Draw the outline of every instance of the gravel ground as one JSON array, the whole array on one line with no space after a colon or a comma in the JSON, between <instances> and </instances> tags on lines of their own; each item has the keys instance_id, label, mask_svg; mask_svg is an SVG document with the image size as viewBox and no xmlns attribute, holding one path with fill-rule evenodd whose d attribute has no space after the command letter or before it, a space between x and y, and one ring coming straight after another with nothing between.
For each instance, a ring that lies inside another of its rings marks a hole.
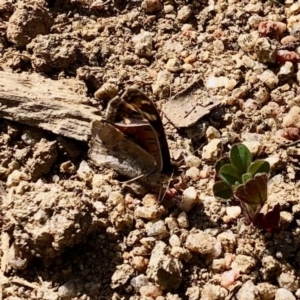
<instances>
[{"instance_id":1,"label":"gravel ground","mask_svg":"<svg viewBox=\"0 0 300 300\"><path fill-rule=\"evenodd\" d=\"M103 1L81 0L55 1L32 0L0 0L0 71L15 73L36 73L53 80L63 81L65 85L88 99L86 104L98 109L103 116L109 100L128 87L138 88L154 100L161 114L173 162L177 166L173 177L164 174L156 184L141 180L126 183L115 171L95 166L88 158L88 144L12 121L0 119L1 239L0 299L119 299L260 300L279 300L300 299L300 254L299 150L297 142L300 137L300 2L291 1L183 0ZM265 159L271 164L271 176L268 187L268 207L280 204L281 228L279 233L265 232L245 223L239 204L235 201L221 202L213 197L212 188L215 176L214 165L236 142L245 143L255 159ZM169 184L168 192L162 197L160 191Z\"/></svg>"}]
</instances>

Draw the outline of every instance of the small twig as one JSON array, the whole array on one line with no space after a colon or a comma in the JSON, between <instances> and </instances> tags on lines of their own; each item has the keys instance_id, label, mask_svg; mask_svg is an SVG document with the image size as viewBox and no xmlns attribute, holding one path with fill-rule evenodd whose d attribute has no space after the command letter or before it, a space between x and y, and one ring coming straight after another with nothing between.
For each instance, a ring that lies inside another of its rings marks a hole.
<instances>
[{"instance_id":1,"label":"small twig","mask_svg":"<svg viewBox=\"0 0 300 300\"><path fill-rule=\"evenodd\" d=\"M299 140L286 144L282 144L278 146L281 148L287 148L291 146L293 146L299 143L300 143L300 140Z\"/></svg>"}]
</instances>

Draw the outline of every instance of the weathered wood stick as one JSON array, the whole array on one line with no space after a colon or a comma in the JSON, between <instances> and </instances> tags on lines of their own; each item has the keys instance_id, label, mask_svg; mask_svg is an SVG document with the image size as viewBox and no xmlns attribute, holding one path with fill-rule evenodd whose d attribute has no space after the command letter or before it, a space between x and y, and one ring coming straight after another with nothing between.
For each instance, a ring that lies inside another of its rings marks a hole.
<instances>
[{"instance_id":1,"label":"weathered wood stick","mask_svg":"<svg viewBox=\"0 0 300 300\"><path fill-rule=\"evenodd\" d=\"M88 98L78 92L74 91L66 84L67 80L64 82L48 79L36 74L26 74L24 73L18 74L0 71L0 118L2 118L41 128L59 135L87 142L91 135L91 122L95 120L101 120L100 111L90 106L83 104L88 102Z\"/></svg>"}]
</instances>

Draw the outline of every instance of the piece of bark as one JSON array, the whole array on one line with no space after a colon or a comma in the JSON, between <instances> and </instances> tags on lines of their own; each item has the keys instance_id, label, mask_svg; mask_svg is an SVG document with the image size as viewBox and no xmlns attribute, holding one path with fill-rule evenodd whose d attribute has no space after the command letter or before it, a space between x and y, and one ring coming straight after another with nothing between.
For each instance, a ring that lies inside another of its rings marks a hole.
<instances>
[{"instance_id":1,"label":"piece of bark","mask_svg":"<svg viewBox=\"0 0 300 300\"><path fill-rule=\"evenodd\" d=\"M203 117L209 114L212 110L220 105L220 101L211 97L205 87L202 79L199 77L185 89L177 94L168 101L166 103L162 109L163 112L169 121L171 121L174 126L178 128L186 128L192 126L196 123Z\"/></svg>"},{"instance_id":2,"label":"piece of bark","mask_svg":"<svg viewBox=\"0 0 300 300\"><path fill-rule=\"evenodd\" d=\"M57 81L45 78L36 74L28 74L24 73L18 74L0 71L0 117L32 126L35 126L54 133L60 135L78 140L87 142L91 134L91 122L94 120L101 120L100 111L93 107L83 104L88 102L88 98L80 93L80 88L74 87L74 80L73 87L76 91L72 90L72 81L68 85L68 80L62 81Z\"/></svg>"}]
</instances>

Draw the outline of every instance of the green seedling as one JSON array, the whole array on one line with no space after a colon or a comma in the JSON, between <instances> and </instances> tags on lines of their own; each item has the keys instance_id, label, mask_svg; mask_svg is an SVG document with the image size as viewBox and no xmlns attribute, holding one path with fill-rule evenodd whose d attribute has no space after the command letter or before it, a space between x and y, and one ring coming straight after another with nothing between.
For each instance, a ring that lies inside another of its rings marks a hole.
<instances>
[{"instance_id":1,"label":"green seedling","mask_svg":"<svg viewBox=\"0 0 300 300\"><path fill-rule=\"evenodd\" d=\"M215 197L222 200L227 200L234 198L240 202L241 207L246 219L246 223L250 224L251 223L260 228L273 232L277 232L280 228L279 224L280 220L280 207L278 204L265 214L261 212L262 207L266 204L267 198L267 191L268 175L270 171L270 167L269 163L263 160L258 160L252 163L252 157L248 148L241 144L232 146L229 157L223 158L216 163L217 181L213 187L213 192Z\"/></svg>"}]
</instances>

